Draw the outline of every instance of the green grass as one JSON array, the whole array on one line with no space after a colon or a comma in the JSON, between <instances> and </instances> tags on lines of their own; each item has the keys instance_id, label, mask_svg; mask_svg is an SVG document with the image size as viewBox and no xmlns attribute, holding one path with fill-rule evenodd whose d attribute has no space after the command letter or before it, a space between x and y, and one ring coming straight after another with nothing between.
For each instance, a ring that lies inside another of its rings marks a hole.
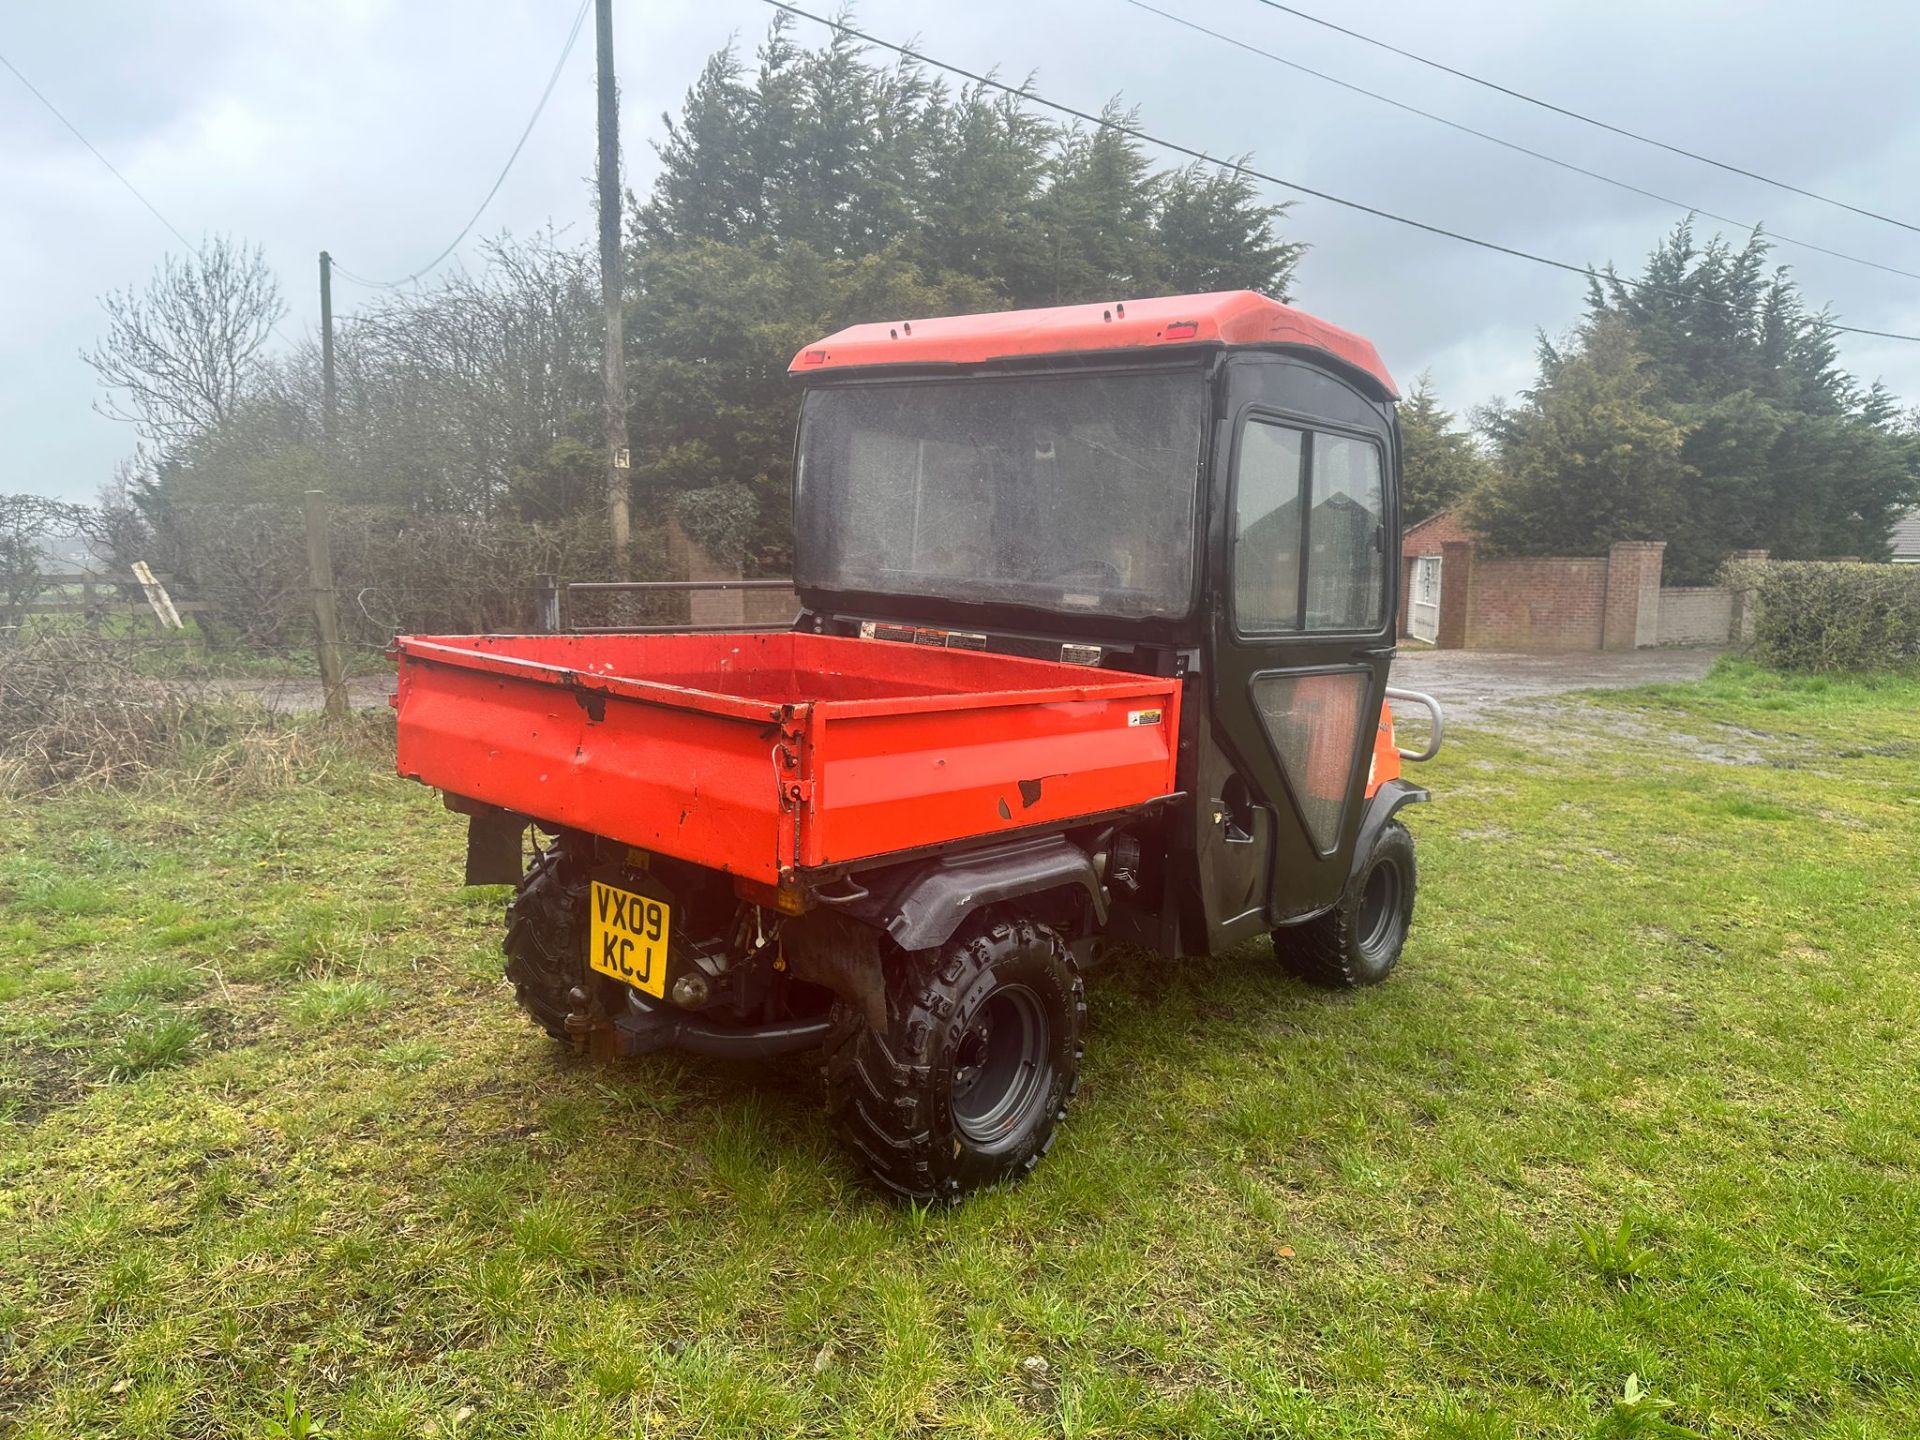
<instances>
[{"instance_id":1,"label":"green grass","mask_svg":"<svg viewBox=\"0 0 1920 1440\"><path fill-rule=\"evenodd\" d=\"M1423 870L1419 916L1401 973L1378 991L1329 997L1279 977L1264 946L1175 966L1131 956L1094 979L1086 1085L1057 1147L1028 1183L950 1211L901 1208L872 1197L830 1141L808 1059L740 1068L674 1055L603 1069L561 1053L517 1016L495 976L501 891L459 891L462 832L424 790L351 772L275 795L74 795L0 813L0 1123L0 1435L268 1436L313 1419L341 1437L958 1436L1910 1436L1920 1431L1920 784L1920 684L1783 680L1725 666L1704 683L1570 701L1517 736L1465 730L1425 772L1437 802L1413 817Z\"/></svg>"}]
</instances>

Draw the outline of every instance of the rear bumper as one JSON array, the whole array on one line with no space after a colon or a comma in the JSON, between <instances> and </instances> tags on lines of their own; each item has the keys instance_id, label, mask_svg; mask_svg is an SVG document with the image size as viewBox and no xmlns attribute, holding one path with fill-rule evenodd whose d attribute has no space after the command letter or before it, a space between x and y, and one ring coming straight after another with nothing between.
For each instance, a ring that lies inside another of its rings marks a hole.
<instances>
[{"instance_id":1,"label":"rear bumper","mask_svg":"<svg viewBox=\"0 0 1920 1440\"><path fill-rule=\"evenodd\" d=\"M726 1059L748 1060L769 1058L817 1048L824 1042L832 1026L829 1017L786 1020L752 1027L721 1024L691 1012L684 1012L634 998L625 1012L612 1020L609 1041L613 1054L625 1058L671 1049Z\"/></svg>"}]
</instances>

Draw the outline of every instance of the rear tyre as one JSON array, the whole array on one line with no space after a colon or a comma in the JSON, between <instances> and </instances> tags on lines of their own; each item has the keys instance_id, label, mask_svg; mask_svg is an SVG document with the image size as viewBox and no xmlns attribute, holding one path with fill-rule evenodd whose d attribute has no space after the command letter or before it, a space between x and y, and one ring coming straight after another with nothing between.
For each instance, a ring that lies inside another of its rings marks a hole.
<instances>
[{"instance_id":1,"label":"rear tyre","mask_svg":"<svg viewBox=\"0 0 1920 1440\"><path fill-rule=\"evenodd\" d=\"M559 845L537 851L508 905L504 973L522 1010L554 1040L571 1045L574 1039L566 1027L566 1017L575 1006L570 993L582 984L588 880L583 867L570 863Z\"/></svg>"},{"instance_id":2,"label":"rear tyre","mask_svg":"<svg viewBox=\"0 0 1920 1440\"><path fill-rule=\"evenodd\" d=\"M1381 982L1396 968L1412 919L1417 883L1414 843L1410 833L1396 820L1385 824L1369 856L1333 908L1309 921L1275 930L1273 937L1276 955L1290 972L1309 982L1331 988L1356 988Z\"/></svg>"},{"instance_id":3,"label":"rear tyre","mask_svg":"<svg viewBox=\"0 0 1920 1440\"><path fill-rule=\"evenodd\" d=\"M845 1006L827 1048L825 1069L829 1106L837 1136L880 1186L907 1199L955 1201L975 1189L1027 1175L1050 1148L1078 1082L1087 1012L1082 979L1060 935L1049 927L1021 918L989 918L970 922L938 951L908 957L889 987L887 1031L878 1034Z\"/></svg>"}]
</instances>

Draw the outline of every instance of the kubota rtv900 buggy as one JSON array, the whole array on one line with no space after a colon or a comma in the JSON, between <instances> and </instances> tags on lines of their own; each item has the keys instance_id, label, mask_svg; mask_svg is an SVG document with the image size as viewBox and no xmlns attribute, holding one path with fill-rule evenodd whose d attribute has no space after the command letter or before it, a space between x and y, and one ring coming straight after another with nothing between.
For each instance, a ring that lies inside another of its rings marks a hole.
<instances>
[{"instance_id":1,"label":"kubota rtv900 buggy","mask_svg":"<svg viewBox=\"0 0 1920 1440\"><path fill-rule=\"evenodd\" d=\"M856 326L806 348L790 368L806 389L794 463L795 581L804 609L789 632L405 637L398 641L399 766L470 816L469 880L512 879L505 971L527 1013L556 1039L621 1056L668 1047L752 1057L820 1046L836 1132L878 1182L909 1197L947 1197L1029 1171L1049 1146L1077 1083L1086 1013L1080 967L1102 940L1149 947L1170 964L1271 933L1279 960L1309 979L1347 987L1381 981L1396 964L1415 902L1414 844L1395 814L1425 793L1402 780L1386 699L1399 578L1398 448L1391 381L1369 343L1262 296L1242 292Z\"/></svg>"}]
</instances>

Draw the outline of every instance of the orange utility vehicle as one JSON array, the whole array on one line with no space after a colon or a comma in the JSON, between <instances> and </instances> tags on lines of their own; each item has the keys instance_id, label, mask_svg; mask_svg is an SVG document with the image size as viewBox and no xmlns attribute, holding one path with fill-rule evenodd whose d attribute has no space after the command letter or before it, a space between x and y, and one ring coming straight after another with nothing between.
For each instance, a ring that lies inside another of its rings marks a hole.
<instances>
[{"instance_id":1,"label":"orange utility vehicle","mask_svg":"<svg viewBox=\"0 0 1920 1440\"><path fill-rule=\"evenodd\" d=\"M581 633L399 639L398 766L469 816L469 881L511 881L505 971L526 1011L555 1039L616 1056L670 1048L746 1058L820 1047L837 1134L878 1183L911 1198L947 1198L1028 1172L1048 1148L1077 1084L1087 1015L1080 970L1103 941L1145 947L1170 964L1270 934L1279 960L1308 979L1346 987L1381 981L1396 965L1414 907L1415 851L1396 813L1426 793L1403 780L1387 699L1399 583L1398 445L1391 380L1369 343L1251 291L854 326L802 350L790 370L805 388L794 465L796 622L785 632Z\"/></svg>"}]
</instances>

